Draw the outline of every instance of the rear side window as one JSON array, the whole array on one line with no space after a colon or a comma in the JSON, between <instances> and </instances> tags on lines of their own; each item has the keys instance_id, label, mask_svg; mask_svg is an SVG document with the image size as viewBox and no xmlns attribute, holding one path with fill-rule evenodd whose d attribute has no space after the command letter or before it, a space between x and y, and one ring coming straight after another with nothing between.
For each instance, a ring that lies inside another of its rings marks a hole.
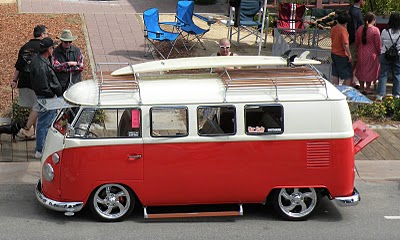
<instances>
[{"instance_id":1,"label":"rear side window","mask_svg":"<svg viewBox=\"0 0 400 240\"><path fill-rule=\"evenodd\" d=\"M245 124L246 134L252 135L267 134L282 134L284 130L283 106L279 105L246 105L245 108Z\"/></svg>"},{"instance_id":2,"label":"rear side window","mask_svg":"<svg viewBox=\"0 0 400 240\"><path fill-rule=\"evenodd\" d=\"M84 109L81 113L74 127L74 137L89 138L134 138L141 137L141 113L140 109L134 108L128 108L126 109Z\"/></svg>"},{"instance_id":3,"label":"rear side window","mask_svg":"<svg viewBox=\"0 0 400 240\"><path fill-rule=\"evenodd\" d=\"M155 107L150 109L151 127L151 137L180 137L188 135L188 111L187 107Z\"/></svg>"},{"instance_id":4,"label":"rear side window","mask_svg":"<svg viewBox=\"0 0 400 240\"><path fill-rule=\"evenodd\" d=\"M201 106L197 108L198 135L203 136L234 135L236 132L236 112L235 107L231 106Z\"/></svg>"}]
</instances>

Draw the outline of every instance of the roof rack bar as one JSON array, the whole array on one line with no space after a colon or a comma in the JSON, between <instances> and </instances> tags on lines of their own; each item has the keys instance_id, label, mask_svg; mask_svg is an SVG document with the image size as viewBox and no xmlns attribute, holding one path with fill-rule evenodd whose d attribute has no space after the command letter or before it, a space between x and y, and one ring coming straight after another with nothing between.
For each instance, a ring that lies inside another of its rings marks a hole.
<instances>
[{"instance_id":1,"label":"roof rack bar","mask_svg":"<svg viewBox=\"0 0 400 240\"><path fill-rule=\"evenodd\" d=\"M133 70L133 66L129 63L120 63L106 62L102 63L96 63L99 73L100 71L100 79L97 79L98 87L98 105L101 101L101 92L111 92L116 91L120 92L127 91L125 92L137 91L139 95L139 102L141 105L142 101L140 91L139 80L138 82L137 75ZM132 69L133 75L129 76L130 75L124 76L112 76L111 72L107 75L102 67L108 65L128 65Z\"/></svg>"},{"instance_id":2,"label":"roof rack bar","mask_svg":"<svg viewBox=\"0 0 400 240\"><path fill-rule=\"evenodd\" d=\"M137 78L141 78L140 77L139 73L136 73L132 64L129 64L130 67L133 73L134 79L134 80L137 84L139 96L139 104L142 104L142 101L140 89L139 82Z\"/></svg>"},{"instance_id":3,"label":"roof rack bar","mask_svg":"<svg viewBox=\"0 0 400 240\"><path fill-rule=\"evenodd\" d=\"M327 100L328 96L327 86L324 78L312 69L308 68L297 68L296 70L288 69L292 74L292 76L287 76L288 73L282 74L282 68L259 68L257 69L253 69L229 70L225 69L219 76L225 86L224 93L224 102L226 102L227 93L229 89L264 88L273 87L275 90L275 101L279 101L279 89L282 87L297 87L301 88L318 87L323 87L325 90Z\"/></svg>"}]
</instances>

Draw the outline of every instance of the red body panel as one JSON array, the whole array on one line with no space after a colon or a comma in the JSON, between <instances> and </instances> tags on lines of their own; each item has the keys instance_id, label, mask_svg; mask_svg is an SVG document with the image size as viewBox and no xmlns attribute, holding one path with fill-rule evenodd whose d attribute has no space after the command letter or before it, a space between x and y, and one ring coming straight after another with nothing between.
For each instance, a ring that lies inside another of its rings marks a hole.
<instances>
[{"instance_id":1,"label":"red body panel","mask_svg":"<svg viewBox=\"0 0 400 240\"><path fill-rule=\"evenodd\" d=\"M332 197L352 195L354 185L354 157L353 138L335 140L306 140L272 141L174 143L163 144L127 145L69 148L63 151L60 187L62 191L61 201L86 201L91 192L98 186L104 183L121 183L130 186L145 206L158 205L209 204L218 203L259 203L263 202L271 189L279 187L327 187ZM142 159L128 160L128 155L141 153ZM44 188L49 196L54 196L53 191L47 184Z\"/></svg>"}]
</instances>

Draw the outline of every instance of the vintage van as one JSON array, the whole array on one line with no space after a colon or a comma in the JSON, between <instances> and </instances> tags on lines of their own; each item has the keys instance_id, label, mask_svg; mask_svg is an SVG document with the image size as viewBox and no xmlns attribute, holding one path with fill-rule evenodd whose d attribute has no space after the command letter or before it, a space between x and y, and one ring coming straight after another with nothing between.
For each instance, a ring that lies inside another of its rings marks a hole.
<instances>
[{"instance_id":1,"label":"vintage van","mask_svg":"<svg viewBox=\"0 0 400 240\"><path fill-rule=\"evenodd\" d=\"M270 204L282 218L290 220L303 220L309 218L318 206L321 197L327 197L342 206L354 206L360 201L360 196L354 186L355 174L353 128L346 97L309 65L319 63L302 57L290 62L280 57L250 56L234 56L230 57L208 57L162 60L124 67L112 73L101 70L97 81L89 80L73 85L64 95L65 100L71 105L60 110L48 132L42 160L42 172L36 188L36 198L46 207L72 215L87 206L95 216L104 221L119 221L130 215L136 206L143 206L144 218L169 217L217 216L234 216L243 214L243 204L251 203ZM237 206L237 210L225 211L159 213L151 210L158 206L203 205L223 206L221 204ZM183 72L188 69L196 69L188 73Z\"/></svg>"}]
</instances>

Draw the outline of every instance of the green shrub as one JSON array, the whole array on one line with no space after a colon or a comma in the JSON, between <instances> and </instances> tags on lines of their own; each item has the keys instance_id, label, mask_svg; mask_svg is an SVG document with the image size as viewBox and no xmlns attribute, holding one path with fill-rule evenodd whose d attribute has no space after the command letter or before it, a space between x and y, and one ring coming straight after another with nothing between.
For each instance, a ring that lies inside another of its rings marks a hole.
<instances>
[{"instance_id":1,"label":"green shrub","mask_svg":"<svg viewBox=\"0 0 400 240\"><path fill-rule=\"evenodd\" d=\"M377 101L370 104L365 104L349 103L349 106L353 121L358 119L367 118L372 120L381 121L385 119L396 121L400 121L400 99L395 99L392 97L386 97L381 101Z\"/></svg>"},{"instance_id":2,"label":"green shrub","mask_svg":"<svg viewBox=\"0 0 400 240\"><path fill-rule=\"evenodd\" d=\"M22 107L18 105L18 99L16 99L12 104L12 106L14 110L13 117L14 121L22 125L22 126L26 126L25 125L28 119L30 111L29 108L25 107Z\"/></svg>"}]
</instances>

